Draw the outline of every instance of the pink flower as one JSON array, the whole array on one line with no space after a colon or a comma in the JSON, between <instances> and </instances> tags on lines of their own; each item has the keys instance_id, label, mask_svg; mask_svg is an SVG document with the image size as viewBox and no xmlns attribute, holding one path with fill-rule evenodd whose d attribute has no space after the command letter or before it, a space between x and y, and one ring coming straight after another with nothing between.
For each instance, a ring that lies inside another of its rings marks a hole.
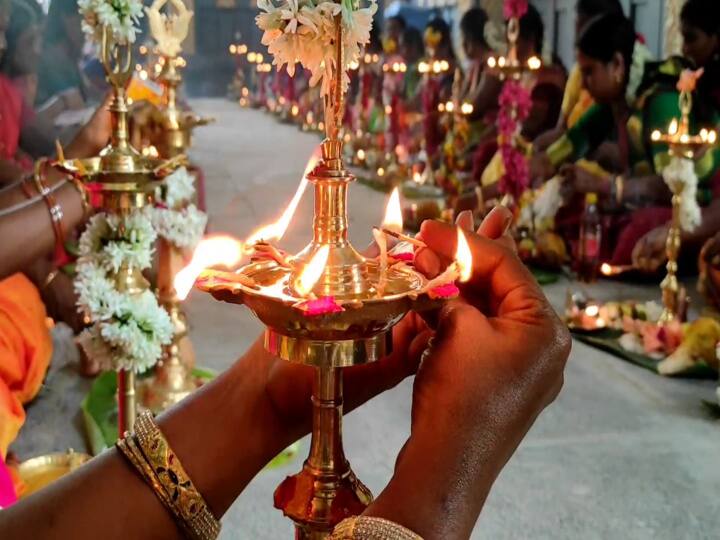
<instances>
[{"instance_id":1,"label":"pink flower","mask_svg":"<svg viewBox=\"0 0 720 540\"><path fill-rule=\"evenodd\" d=\"M414 253L410 252L400 252L398 253L390 253L389 256L393 259L394 259L398 261L409 262L413 262L414 260Z\"/></svg>"},{"instance_id":2,"label":"pink flower","mask_svg":"<svg viewBox=\"0 0 720 540\"><path fill-rule=\"evenodd\" d=\"M528 9L528 0L504 0L503 13L506 19L516 18L520 18L525 15Z\"/></svg>"},{"instance_id":3,"label":"pink flower","mask_svg":"<svg viewBox=\"0 0 720 540\"><path fill-rule=\"evenodd\" d=\"M341 312L345 309L335 301L334 297L330 296L317 298L303 301L295 305L296 308L304 312L305 315L311 317Z\"/></svg>"},{"instance_id":4,"label":"pink flower","mask_svg":"<svg viewBox=\"0 0 720 540\"><path fill-rule=\"evenodd\" d=\"M447 283L433 288L428 291L428 296L433 299L444 299L453 298L459 295L459 290L457 286L453 283Z\"/></svg>"}]
</instances>

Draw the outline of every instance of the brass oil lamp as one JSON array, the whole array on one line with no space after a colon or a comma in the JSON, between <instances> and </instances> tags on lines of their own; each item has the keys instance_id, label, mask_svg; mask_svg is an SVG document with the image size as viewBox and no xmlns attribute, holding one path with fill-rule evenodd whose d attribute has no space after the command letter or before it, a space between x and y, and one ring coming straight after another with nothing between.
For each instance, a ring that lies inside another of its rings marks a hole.
<instances>
[{"instance_id":1,"label":"brass oil lamp","mask_svg":"<svg viewBox=\"0 0 720 540\"><path fill-rule=\"evenodd\" d=\"M372 500L371 493L354 474L344 454L342 440L343 368L376 361L391 353L391 329L409 310L437 306L439 301L428 290L429 280L410 266L403 264L387 265L387 259L365 258L348 241L347 191L354 178L345 168L342 158L343 142L340 136L343 109L342 68L333 67L330 95L324 98L326 139L321 143L321 159L306 177L314 189L313 240L296 256L277 256L278 251L265 243L255 247L276 252L274 257L256 260L234 271L205 270L196 282L196 287L211 293L217 300L246 305L265 326L264 344L267 351L286 361L312 366L317 370L312 393L312 432L309 456L299 473L286 479L275 491L275 506L295 522L297 539L325 539L337 524L348 516L360 514ZM335 31L335 66L343 66L343 28L338 16ZM312 311L318 305L326 307Z\"/></svg>"},{"instance_id":2,"label":"brass oil lamp","mask_svg":"<svg viewBox=\"0 0 720 540\"><path fill-rule=\"evenodd\" d=\"M191 145L193 128L207 124L213 119L200 117L189 111L180 109L177 104L177 92L182 82L181 70L186 61L180 56L182 44L187 37L193 14L181 0L169 0L172 12L161 13L168 0L155 0L151 7L146 8L151 33L155 41L161 68L157 77L163 88L163 104L155 112L155 122L161 134L156 146L161 158L170 159L185 154ZM172 283L174 276L184 264L182 251L164 238L158 238L158 294L160 303L167 311L172 321L174 330L172 342L163 348L163 355L155 367L154 374L143 381L140 393L142 405L156 413L176 404L198 387L202 382L192 375L195 359L188 333L188 322Z\"/></svg>"},{"instance_id":3,"label":"brass oil lamp","mask_svg":"<svg viewBox=\"0 0 720 540\"><path fill-rule=\"evenodd\" d=\"M679 294L681 288L677 277L678 263L678 258L681 246L681 221L680 216L686 184L681 178L675 178L664 174L665 179L672 193L672 217L666 241L666 255L668 260L666 266L666 275L660 285L662 293L663 309L659 323L664 324L675 320L678 314L680 301ZM681 115L679 121L673 118L666 133L656 130L651 133L651 140L656 143L667 145L671 159L689 160L693 164L701 149L715 145L717 141L717 134L714 130L702 129L695 135L691 134L690 123L690 115L692 108L692 92L690 88L680 89L679 106Z\"/></svg>"},{"instance_id":4,"label":"brass oil lamp","mask_svg":"<svg viewBox=\"0 0 720 540\"><path fill-rule=\"evenodd\" d=\"M141 155L129 142L128 123L128 107L126 88L133 73L131 45L113 43L109 29L104 26L102 34L100 57L106 72L107 79L112 87L113 95L109 106L112 122L111 141L97 156L85 159L59 161L56 166L80 180L99 198L99 204L103 211L125 216L151 202L155 190L159 188L166 173L170 172L175 161L162 161ZM118 401L118 420L119 436L133 427L136 415L135 372L129 370L118 370L117 375ZM138 268L124 264L114 276L117 289L122 292L139 295L150 286Z\"/></svg>"}]
</instances>

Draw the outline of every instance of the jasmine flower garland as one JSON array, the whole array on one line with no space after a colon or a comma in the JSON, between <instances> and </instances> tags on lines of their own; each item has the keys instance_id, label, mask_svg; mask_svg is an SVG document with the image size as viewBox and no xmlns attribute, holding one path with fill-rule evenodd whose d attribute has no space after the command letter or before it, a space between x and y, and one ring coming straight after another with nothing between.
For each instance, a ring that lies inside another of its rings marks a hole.
<instances>
[{"instance_id":1,"label":"jasmine flower garland","mask_svg":"<svg viewBox=\"0 0 720 540\"><path fill-rule=\"evenodd\" d=\"M165 310L160 307L153 293L147 290L139 294L128 294L118 291L111 277L121 266L126 265L142 270L150 266L153 247L156 235L147 217L140 211L135 211L128 216L122 217L97 213L90 221L80 240L80 253L75 284L79 309L89 317L93 324L80 335L79 340L104 369L118 370L122 369L142 372L154 365L162 353L162 346L170 343L173 331L171 321Z\"/></svg>"},{"instance_id":2,"label":"jasmine flower garland","mask_svg":"<svg viewBox=\"0 0 720 540\"><path fill-rule=\"evenodd\" d=\"M190 249L195 247L202 237L207 223L207 216L193 204L189 202L194 194L193 178L183 166L165 179L165 191L156 198L156 206L145 208L146 215L158 235L180 249Z\"/></svg>"}]
</instances>

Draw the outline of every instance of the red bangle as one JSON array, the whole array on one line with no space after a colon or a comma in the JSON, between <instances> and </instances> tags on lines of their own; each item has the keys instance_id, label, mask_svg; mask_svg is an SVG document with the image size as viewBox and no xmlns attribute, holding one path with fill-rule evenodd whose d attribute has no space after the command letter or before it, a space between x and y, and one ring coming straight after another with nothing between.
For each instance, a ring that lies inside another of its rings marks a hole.
<instances>
[{"instance_id":1,"label":"red bangle","mask_svg":"<svg viewBox=\"0 0 720 540\"><path fill-rule=\"evenodd\" d=\"M43 158L38 161L35 166L34 181L37 189L39 193L43 198L47 206L55 236L55 247L54 258L56 266L63 266L72 260L65 250L64 243L65 239L62 224L63 212L52 193L45 180L48 160Z\"/></svg>"}]
</instances>

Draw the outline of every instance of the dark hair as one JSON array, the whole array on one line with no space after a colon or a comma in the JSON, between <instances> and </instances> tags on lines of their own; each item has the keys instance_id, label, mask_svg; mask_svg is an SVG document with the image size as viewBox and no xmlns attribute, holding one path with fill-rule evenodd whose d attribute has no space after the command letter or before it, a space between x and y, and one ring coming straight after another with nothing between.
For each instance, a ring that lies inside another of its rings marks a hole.
<instances>
[{"instance_id":1,"label":"dark hair","mask_svg":"<svg viewBox=\"0 0 720 540\"><path fill-rule=\"evenodd\" d=\"M608 14L597 17L591 20L581 33L577 40L577 47L584 55L604 63L609 63L617 52L621 54L625 62L625 67L629 71L636 41L636 34L632 22L624 16Z\"/></svg>"},{"instance_id":2,"label":"dark hair","mask_svg":"<svg viewBox=\"0 0 720 540\"><path fill-rule=\"evenodd\" d=\"M64 19L69 16L78 15L78 9L77 0L52 0L50 4L48 12L44 38L44 47L55 44L59 42L67 40L67 33L64 24Z\"/></svg>"},{"instance_id":3,"label":"dark hair","mask_svg":"<svg viewBox=\"0 0 720 540\"><path fill-rule=\"evenodd\" d=\"M682 9L680 16L682 22L698 28L707 34L720 36L720 2L717 0L687 0Z\"/></svg>"},{"instance_id":4,"label":"dark hair","mask_svg":"<svg viewBox=\"0 0 720 540\"><path fill-rule=\"evenodd\" d=\"M42 22L42 12L39 5L33 0L8 0L11 7L9 23L6 32L7 49L0 65L0 69L7 72L10 72L10 63L22 34L29 28ZM9 73L9 75L17 75L14 73Z\"/></svg>"},{"instance_id":5,"label":"dark hair","mask_svg":"<svg viewBox=\"0 0 720 540\"><path fill-rule=\"evenodd\" d=\"M460 29L465 38L474 43L487 47L487 43L485 37L485 27L488 21L488 17L485 11L482 8L474 7L465 12L460 21Z\"/></svg>"},{"instance_id":6,"label":"dark hair","mask_svg":"<svg viewBox=\"0 0 720 540\"><path fill-rule=\"evenodd\" d=\"M535 47L536 52L540 53L543 49L544 35L544 25L539 11L531 4L529 4L527 12L519 19L519 33L521 38L528 40L532 40Z\"/></svg>"},{"instance_id":7,"label":"dark hair","mask_svg":"<svg viewBox=\"0 0 720 540\"><path fill-rule=\"evenodd\" d=\"M400 30L404 31L406 29L407 25L405 19L400 14L389 17L387 20L387 23L391 22L389 21L394 21L399 26Z\"/></svg>"},{"instance_id":8,"label":"dark hair","mask_svg":"<svg viewBox=\"0 0 720 540\"><path fill-rule=\"evenodd\" d=\"M576 13L579 15L589 19L600 15L607 14L622 15L624 12L620 0L578 0L576 7Z\"/></svg>"},{"instance_id":9,"label":"dark hair","mask_svg":"<svg viewBox=\"0 0 720 540\"><path fill-rule=\"evenodd\" d=\"M417 29L413 27L408 27L404 32L402 36L402 41L405 48L415 49L422 54L424 47L423 40L421 32Z\"/></svg>"},{"instance_id":10,"label":"dark hair","mask_svg":"<svg viewBox=\"0 0 720 540\"><path fill-rule=\"evenodd\" d=\"M439 17L435 17L426 24L426 29L431 29L436 32L440 33L441 37L440 45L444 45L448 47L453 55L455 54L452 49L451 34L451 30L449 25L443 18Z\"/></svg>"}]
</instances>

